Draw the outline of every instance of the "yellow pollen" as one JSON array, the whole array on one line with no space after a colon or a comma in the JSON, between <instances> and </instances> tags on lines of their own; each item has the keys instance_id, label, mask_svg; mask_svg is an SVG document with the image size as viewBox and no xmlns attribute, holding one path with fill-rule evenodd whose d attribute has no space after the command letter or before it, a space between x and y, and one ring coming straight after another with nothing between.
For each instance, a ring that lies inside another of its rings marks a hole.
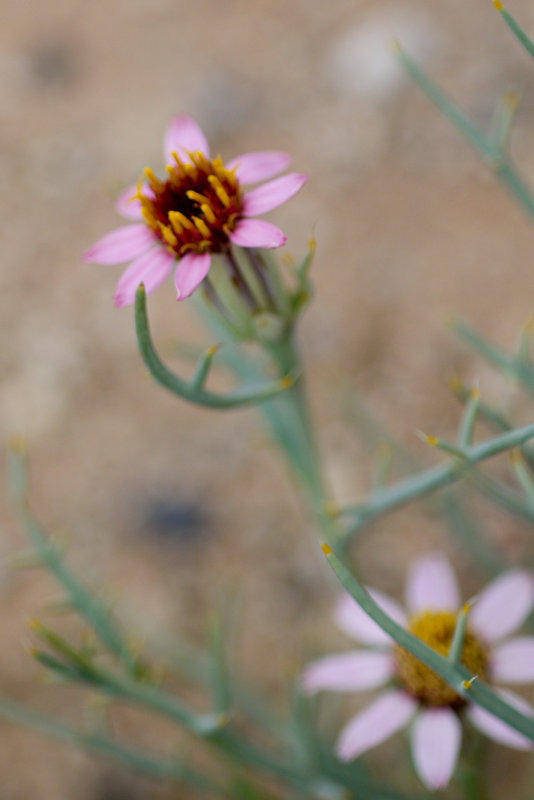
<instances>
[{"instance_id":1,"label":"yellow pollen","mask_svg":"<svg viewBox=\"0 0 534 800\"><path fill-rule=\"evenodd\" d=\"M209 200L204 195L192 190L188 190L186 194L188 198L201 204L208 204Z\"/></svg>"},{"instance_id":2,"label":"yellow pollen","mask_svg":"<svg viewBox=\"0 0 534 800\"><path fill-rule=\"evenodd\" d=\"M394 653L397 677L405 690L425 705L461 707L465 702L460 695L439 676L415 657L399 646L395 646ZM408 630L437 652L444 656L448 655L456 624L456 616L448 612L432 612L428 611L411 618ZM484 646L467 628L463 641L460 662L474 675L485 680L487 672L488 655Z\"/></svg>"},{"instance_id":3,"label":"yellow pollen","mask_svg":"<svg viewBox=\"0 0 534 800\"><path fill-rule=\"evenodd\" d=\"M163 191L164 185L154 174L152 170L148 167L144 169L144 174L154 192L158 193Z\"/></svg>"},{"instance_id":4,"label":"yellow pollen","mask_svg":"<svg viewBox=\"0 0 534 800\"><path fill-rule=\"evenodd\" d=\"M209 223L212 224L216 221L216 217L210 205L206 203L201 205L201 210L204 216Z\"/></svg>"},{"instance_id":5,"label":"yellow pollen","mask_svg":"<svg viewBox=\"0 0 534 800\"><path fill-rule=\"evenodd\" d=\"M205 222L199 217L193 216L192 219L197 229L201 234L201 235L207 239L209 239L210 235L210 231Z\"/></svg>"},{"instance_id":6,"label":"yellow pollen","mask_svg":"<svg viewBox=\"0 0 534 800\"><path fill-rule=\"evenodd\" d=\"M208 180L215 192L222 205L228 208L230 205L230 199L219 178L215 175L211 174L212 175L208 175Z\"/></svg>"},{"instance_id":7,"label":"yellow pollen","mask_svg":"<svg viewBox=\"0 0 534 800\"><path fill-rule=\"evenodd\" d=\"M169 211L169 219L173 225L177 222L187 230L194 230L194 226L190 220L182 213L177 211Z\"/></svg>"}]
</instances>

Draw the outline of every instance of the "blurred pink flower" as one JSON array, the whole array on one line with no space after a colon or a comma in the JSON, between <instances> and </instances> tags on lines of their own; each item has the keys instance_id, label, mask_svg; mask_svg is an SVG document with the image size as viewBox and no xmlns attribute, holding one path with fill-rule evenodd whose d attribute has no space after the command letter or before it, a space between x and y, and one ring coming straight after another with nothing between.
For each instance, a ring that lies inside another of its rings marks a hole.
<instances>
[{"instance_id":1,"label":"blurred pink flower","mask_svg":"<svg viewBox=\"0 0 534 800\"><path fill-rule=\"evenodd\" d=\"M147 294L158 287L167 277L175 266L174 279L178 299L183 300L191 294L208 274L212 254L227 252L231 243L242 247L275 248L284 244L287 238L277 226L254 218L277 207L293 196L305 183L306 175L289 173L245 192L242 186L260 182L273 177L287 168L290 158L284 152L270 151L248 153L233 159L224 165L220 157L210 159L208 143L202 131L193 119L183 114L171 120L164 136L165 180L159 180L149 168L145 170L146 181L127 188L118 197L116 207L121 216L136 222L114 230L93 244L83 256L84 261L102 264L130 263L119 280L114 298L117 307L133 303L138 285L144 283Z\"/></svg>"},{"instance_id":2,"label":"blurred pink flower","mask_svg":"<svg viewBox=\"0 0 534 800\"><path fill-rule=\"evenodd\" d=\"M406 725L410 725L411 749L415 768L421 780L430 790L447 786L456 765L461 742L460 714L465 713L472 724L495 741L520 750L533 750L532 742L480 707L466 702L438 676L397 645L348 595L341 596L335 609L334 618L340 629L369 648L325 657L310 664L303 672L302 685L307 694L326 689L336 691L366 690L389 684L376 700L352 718L340 733L336 747L339 760L349 761L378 744ZM461 661L473 672L490 682L520 684L534 681L534 636L524 636L503 640L520 626L534 605L534 576L526 570L516 569L504 573L488 585L479 595L469 614ZM396 621L443 654L448 652L458 610L461 605L456 579L448 561L439 553L415 561L406 585L406 602L408 614L393 600L377 590L369 590L376 602ZM534 709L522 698L507 690L498 689L502 697L525 714L534 717Z\"/></svg>"}]
</instances>

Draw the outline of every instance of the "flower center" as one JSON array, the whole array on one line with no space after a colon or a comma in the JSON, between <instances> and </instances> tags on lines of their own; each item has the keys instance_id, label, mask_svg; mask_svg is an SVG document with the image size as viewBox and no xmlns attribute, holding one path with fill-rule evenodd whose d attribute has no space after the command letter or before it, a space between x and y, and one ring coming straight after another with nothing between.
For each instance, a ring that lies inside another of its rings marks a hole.
<instances>
[{"instance_id":1,"label":"flower center","mask_svg":"<svg viewBox=\"0 0 534 800\"><path fill-rule=\"evenodd\" d=\"M458 708L466 702L444 680L410 653L402 648L395 646L394 651L396 674L402 685L408 692L422 703L431 706L441 706L446 705ZM446 612L424 612L411 619L408 630L434 650L444 656L448 654L453 637L456 621L456 615ZM473 674L482 679L486 678L488 657L485 647L470 631L466 629L460 659L462 664Z\"/></svg>"},{"instance_id":2,"label":"flower center","mask_svg":"<svg viewBox=\"0 0 534 800\"><path fill-rule=\"evenodd\" d=\"M180 257L188 252L199 253L214 253L223 251L228 245L228 234L233 231L242 211L242 201L240 187L233 170L226 169L220 157L209 160L199 151L188 153L190 161L182 161L176 153L172 153L173 163L166 167L167 178L165 182L159 180L148 167L144 172L151 189L150 196L145 196L139 183L136 198L140 200L142 213L145 221L170 252Z\"/></svg>"}]
</instances>

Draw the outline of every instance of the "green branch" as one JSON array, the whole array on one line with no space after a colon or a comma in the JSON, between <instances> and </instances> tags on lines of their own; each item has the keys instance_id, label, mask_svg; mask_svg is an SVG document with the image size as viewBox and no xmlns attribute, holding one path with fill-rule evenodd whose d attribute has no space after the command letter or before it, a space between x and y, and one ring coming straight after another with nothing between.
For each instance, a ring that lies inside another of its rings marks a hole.
<instances>
[{"instance_id":1,"label":"green branch","mask_svg":"<svg viewBox=\"0 0 534 800\"><path fill-rule=\"evenodd\" d=\"M469 471L472 465L505 451L519 446L534 437L534 422L521 428L506 432L486 441L458 450L458 456L442 464L399 482L376 492L360 504L336 510L336 515L356 517L344 536L349 539L367 522L375 517L407 503L414 499L453 483Z\"/></svg>"},{"instance_id":2,"label":"green branch","mask_svg":"<svg viewBox=\"0 0 534 800\"><path fill-rule=\"evenodd\" d=\"M146 307L146 293L142 283L137 290L135 301L135 322L138 345L143 361L154 379L174 394L189 402L212 408L227 409L256 404L281 394L294 384L294 376L286 375L274 380L263 380L255 385L242 387L225 395L213 393L202 388L207 377L215 350L211 347L203 357L191 381L187 382L173 373L164 365L155 349L151 338Z\"/></svg>"}]
</instances>

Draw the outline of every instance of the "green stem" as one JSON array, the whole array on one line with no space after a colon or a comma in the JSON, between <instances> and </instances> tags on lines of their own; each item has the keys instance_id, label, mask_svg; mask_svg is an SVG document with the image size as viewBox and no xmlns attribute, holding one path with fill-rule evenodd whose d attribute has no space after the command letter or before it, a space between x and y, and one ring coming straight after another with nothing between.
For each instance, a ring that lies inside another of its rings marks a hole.
<instances>
[{"instance_id":1,"label":"green stem","mask_svg":"<svg viewBox=\"0 0 534 800\"><path fill-rule=\"evenodd\" d=\"M357 518L345 536L349 538L370 519L407 503L413 499L448 485L461 477L476 463L520 445L534 437L534 424L532 423L523 427L507 432L481 443L462 449L462 459L454 459L376 492L362 504L343 508L340 513L344 515L353 515Z\"/></svg>"},{"instance_id":2,"label":"green stem","mask_svg":"<svg viewBox=\"0 0 534 800\"><path fill-rule=\"evenodd\" d=\"M521 44L530 56L534 57L534 43L511 14L503 8L502 3L498 0L494 0L494 5L501 15L510 30L516 38Z\"/></svg>"},{"instance_id":3,"label":"green stem","mask_svg":"<svg viewBox=\"0 0 534 800\"><path fill-rule=\"evenodd\" d=\"M504 150L497 146L491 136L488 136L466 117L412 60L397 46L396 51L403 67L413 80L426 95L473 146L479 153L485 162L523 207L530 216L534 216L534 198L531 191L517 172Z\"/></svg>"},{"instance_id":4,"label":"green stem","mask_svg":"<svg viewBox=\"0 0 534 800\"><path fill-rule=\"evenodd\" d=\"M81 732L53 718L47 717L23 705L0 696L0 717L33 730L39 733L62 741L68 744L120 763L129 768L160 779L182 781L204 791L214 792L220 797L221 788L203 775L197 773L176 760L161 760L122 744L111 738L100 734Z\"/></svg>"},{"instance_id":5,"label":"green stem","mask_svg":"<svg viewBox=\"0 0 534 800\"><path fill-rule=\"evenodd\" d=\"M323 512L326 496L323 479L320 469L317 451L304 394L302 377L282 396L261 405L260 410L266 419L272 434L281 446L307 494L308 499L314 512L320 516ZM281 374L299 374L299 359L291 329L281 341L270 347L269 351Z\"/></svg>"},{"instance_id":6,"label":"green stem","mask_svg":"<svg viewBox=\"0 0 534 800\"><path fill-rule=\"evenodd\" d=\"M152 343L146 309L146 294L142 283L136 292L135 307L135 321L138 346L145 365L154 379L174 394L190 402L208 407L220 409L227 409L256 404L280 394L285 391L293 383L288 374L275 381L262 381L260 385L249 387L242 387L227 395L222 395L207 391L183 380L172 372L163 364Z\"/></svg>"}]
</instances>

